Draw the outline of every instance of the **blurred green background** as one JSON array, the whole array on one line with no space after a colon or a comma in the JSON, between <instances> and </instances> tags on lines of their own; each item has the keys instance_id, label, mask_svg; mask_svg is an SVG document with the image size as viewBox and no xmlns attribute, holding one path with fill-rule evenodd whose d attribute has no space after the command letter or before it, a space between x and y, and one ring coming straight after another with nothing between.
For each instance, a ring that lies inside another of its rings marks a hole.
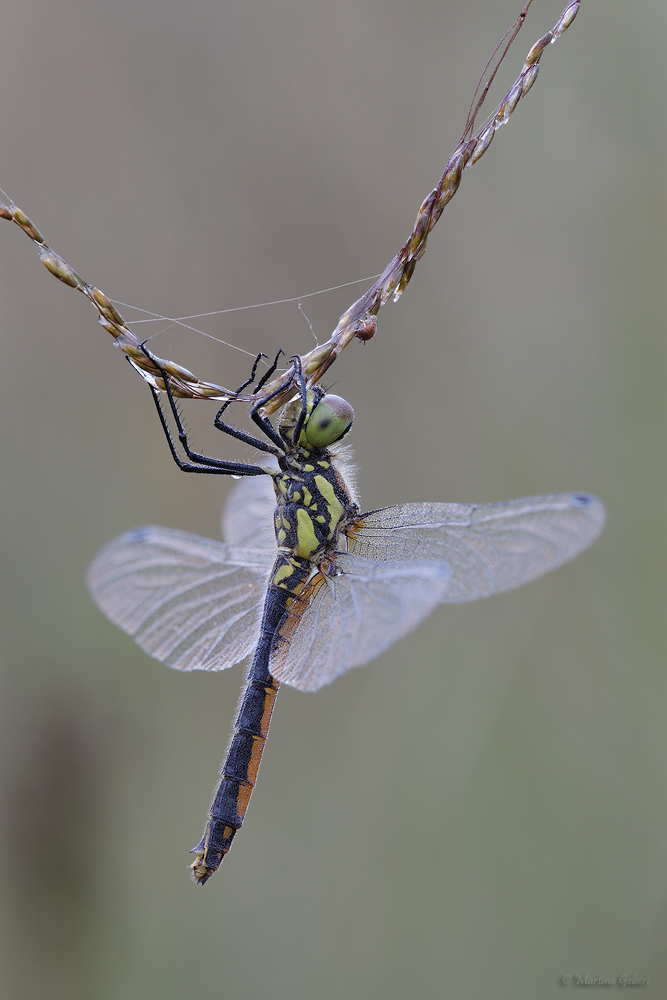
<instances>
[{"instance_id":1,"label":"blurred green background","mask_svg":"<svg viewBox=\"0 0 667 1000\"><path fill-rule=\"evenodd\" d=\"M188 851L199 839L243 675L180 675L151 660L102 618L85 593L84 568L101 544L135 525L155 522L215 537L226 481L180 475L169 458L146 388L100 329L88 302L46 274L28 238L0 223L2 466L1 925L2 995L14 1000L152 998L399 998L425 996L528 1000L563 996L559 976L651 975L640 996L665 996L664 934L667 915L667 761L664 286L667 267L664 102L667 85L667 10L663 0L586 2L574 26L544 57L537 85L450 204L404 297L383 310L374 342L350 346L330 374L358 414L353 434L364 508L408 500L486 501L570 489L595 491L609 507L607 532L582 558L528 588L478 604L443 609L380 660L314 696L282 690L257 791L231 856L203 891L188 881ZM457 142L478 75L521 4L507 0L188 1L27 0L3 4L0 183L73 267L115 299L166 315L181 316L294 296L377 273L397 250ZM210 318L206 331L250 351L306 351L314 343L306 318L293 304ZM247 357L165 323L152 347L215 381L237 385L247 372ZM500 77L498 101L532 43L556 21L565 0L539 0ZM302 302L320 342L364 284ZM214 408L201 402L186 409L198 443L229 455L229 443L206 431Z\"/></svg>"}]
</instances>

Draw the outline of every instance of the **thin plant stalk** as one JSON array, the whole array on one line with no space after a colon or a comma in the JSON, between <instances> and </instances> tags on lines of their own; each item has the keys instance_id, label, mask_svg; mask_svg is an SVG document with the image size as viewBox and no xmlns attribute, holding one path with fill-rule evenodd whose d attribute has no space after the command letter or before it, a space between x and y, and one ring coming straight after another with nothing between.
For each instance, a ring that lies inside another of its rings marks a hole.
<instances>
[{"instance_id":1,"label":"thin plant stalk","mask_svg":"<svg viewBox=\"0 0 667 1000\"><path fill-rule=\"evenodd\" d=\"M377 330L377 313L391 297L396 302L411 279L417 263L425 253L428 236L459 187L463 173L484 155L499 128L509 120L519 102L527 95L537 77L541 57L547 46L554 43L572 23L581 5L581 0L571 0L552 29L533 45L516 80L487 122L475 131L476 119L499 67L524 22L532 0L528 1L521 13L495 51L485 70L492 66L487 78L483 73L472 101L462 138L450 157L439 182L422 203L408 238L374 283L341 317L329 340L301 357L301 367L311 385L317 383L352 340L369 341ZM177 363L146 353L143 341L131 329L109 299L101 290L85 281L63 258L50 248L35 225L17 205L0 203L0 217L13 221L35 244L42 262L55 277L84 294L97 309L100 323L146 381L156 389L164 390L163 370L168 377L174 397L223 401L236 400L256 403L272 394L265 408L268 414L280 408L295 394L295 369L294 365L263 387L260 394L237 392L201 379ZM494 65L493 61L504 44L504 48Z\"/></svg>"}]
</instances>

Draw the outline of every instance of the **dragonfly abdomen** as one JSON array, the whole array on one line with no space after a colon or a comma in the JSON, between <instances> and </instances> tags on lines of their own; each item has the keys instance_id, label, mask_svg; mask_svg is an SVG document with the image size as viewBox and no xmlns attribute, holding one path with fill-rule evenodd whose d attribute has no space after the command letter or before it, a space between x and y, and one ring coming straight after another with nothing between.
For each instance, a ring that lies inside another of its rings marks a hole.
<instances>
[{"instance_id":1,"label":"dragonfly abdomen","mask_svg":"<svg viewBox=\"0 0 667 1000\"><path fill-rule=\"evenodd\" d=\"M192 852L197 855L192 867L194 881L203 885L217 869L230 849L235 833L241 826L256 780L266 740L279 683L269 672L268 665L273 643L287 608L311 571L310 566L304 561L298 560L292 568L291 589L271 583L265 601L259 640L252 660L229 748L221 769L221 779L215 793L202 840ZM274 567L274 579L285 559L279 556Z\"/></svg>"},{"instance_id":2,"label":"dragonfly abdomen","mask_svg":"<svg viewBox=\"0 0 667 1000\"><path fill-rule=\"evenodd\" d=\"M260 637L250 668L229 748L221 769L221 779L215 793L209 812L209 818L201 841L193 851L197 856L192 866L194 880L203 885L217 869L230 849L235 833L241 826L256 780L279 684L267 670L273 631L266 631L267 617L281 619L284 611L287 595L271 588L266 600Z\"/></svg>"},{"instance_id":3,"label":"dragonfly abdomen","mask_svg":"<svg viewBox=\"0 0 667 1000\"><path fill-rule=\"evenodd\" d=\"M230 849L235 833L241 827L257 776L279 683L267 671L264 680L249 677L235 726L234 733L221 772L221 778L209 812L209 818L201 843L192 851L198 855L192 866L194 880L202 884L215 872Z\"/></svg>"}]
</instances>

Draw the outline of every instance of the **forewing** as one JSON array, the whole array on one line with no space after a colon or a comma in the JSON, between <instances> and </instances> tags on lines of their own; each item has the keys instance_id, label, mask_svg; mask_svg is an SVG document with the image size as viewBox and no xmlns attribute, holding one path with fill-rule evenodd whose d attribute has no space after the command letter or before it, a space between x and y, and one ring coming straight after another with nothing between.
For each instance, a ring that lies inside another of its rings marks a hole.
<instances>
[{"instance_id":1,"label":"forewing","mask_svg":"<svg viewBox=\"0 0 667 1000\"><path fill-rule=\"evenodd\" d=\"M279 680L304 691L314 691L331 682L351 668L365 664L379 655L413 629L430 614L437 605L445 600L449 584L449 568L436 561L419 562L391 561L378 562L341 552L337 561L339 575L330 577L317 573L301 597L293 602L272 651L269 669Z\"/></svg>"},{"instance_id":2,"label":"forewing","mask_svg":"<svg viewBox=\"0 0 667 1000\"><path fill-rule=\"evenodd\" d=\"M245 477L234 484L230 491L224 506L222 516L222 532L224 540L232 545L269 549L274 556L277 548L274 527L274 514L276 502L271 475Z\"/></svg>"},{"instance_id":3,"label":"forewing","mask_svg":"<svg viewBox=\"0 0 667 1000\"><path fill-rule=\"evenodd\" d=\"M387 508L361 516L348 543L348 551L335 554L337 576L316 575L299 600L293 602L273 649L270 670L279 680L305 691L317 690L348 670L374 659L424 620L438 604L470 601L517 587L572 559L595 540L605 523L604 507L596 498L583 494L558 494L484 505L436 504L411 504Z\"/></svg>"},{"instance_id":4,"label":"forewing","mask_svg":"<svg viewBox=\"0 0 667 1000\"><path fill-rule=\"evenodd\" d=\"M450 569L449 585L444 601L450 603L471 601L523 585L575 557L599 536L605 521L604 507L594 496L578 493L563 493L482 505L425 503L391 507L361 515L359 528L349 540L349 551L372 560L416 560L433 559L444 562Z\"/></svg>"},{"instance_id":5,"label":"forewing","mask_svg":"<svg viewBox=\"0 0 667 1000\"><path fill-rule=\"evenodd\" d=\"M265 549L239 548L171 529L150 526L133 530L111 542L98 553L89 567L87 581L91 595L106 616L135 639L144 650L164 663L181 670L223 670L240 661L253 650L258 636L263 600L274 556Z\"/></svg>"}]
</instances>

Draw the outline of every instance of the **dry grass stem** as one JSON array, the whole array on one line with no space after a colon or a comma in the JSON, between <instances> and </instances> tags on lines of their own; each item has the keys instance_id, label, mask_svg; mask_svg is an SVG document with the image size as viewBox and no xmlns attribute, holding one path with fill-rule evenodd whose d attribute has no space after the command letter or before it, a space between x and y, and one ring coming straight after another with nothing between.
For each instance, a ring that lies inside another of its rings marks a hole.
<instances>
[{"instance_id":1,"label":"dry grass stem","mask_svg":"<svg viewBox=\"0 0 667 1000\"><path fill-rule=\"evenodd\" d=\"M508 121L519 102L530 90L537 76L541 57L546 47L556 41L570 25L578 12L581 0L570 1L553 28L533 45L516 80L489 121L475 132L475 121L499 66L523 23L532 0L529 1L503 40L510 39L484 84L480 81L471 108L463 137L449 159L439 182L423 202L410 235L378 279L341 317L328 342L315 348L301 358L301 365L311 385L317 382L352 340L368 340L376 333L378 311L391 298L397 301L413 275L417 262L425 253L428 236L459 187L464 170L478 161L488 148L497 130ZM158 368L144 350L142 341L130 328L104 293L81 278L67 262L50 248L28 216L14 204L6 205L0 201L0 216L17 224L35 243L42 262L55 277L84 294L97 309L100 323L146 381L158 389L164 390L163 379ZM157 359L159 365L168 376L173 395L182 398L225 400L232 399L255 402L279 389L284 389L266 407L267 412L274 412L294 394L294 366L290 368L263 388L262 394L238 393L201 379L181 366L166 359Z\"/></svg>"}]
</instances>

